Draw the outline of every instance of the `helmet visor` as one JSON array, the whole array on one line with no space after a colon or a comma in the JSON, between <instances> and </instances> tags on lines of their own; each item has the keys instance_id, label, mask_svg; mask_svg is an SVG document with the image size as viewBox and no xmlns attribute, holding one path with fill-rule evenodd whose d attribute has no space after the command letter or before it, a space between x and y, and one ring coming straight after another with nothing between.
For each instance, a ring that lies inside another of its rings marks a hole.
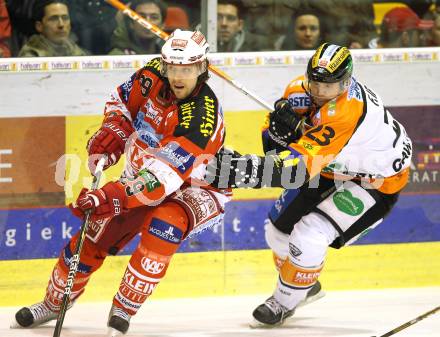
<instances>
[{"instance_id":1,"label":"helmet visor","mask_svg":"<svg viewBox=\"0 0 440 337\"><path fill-rule=\"evenodd\" d=\"M206 70L206 66L205 62L200 62L192 64L183 65L177 64L170 64L163 62L162 65L162 75L169 78L181 80L190 79L196 79Z\"/></svg>"},{"instance_id":2,"label":"helmet visor","mask_svg":"<svg viewBox=\"0 0 440 337\"><path fill-rule=\"evenodd\" d=\"M349 84L349 80L345 80L333 83L321 82L310 80L308 80L307 85L308 91L314 103L320 106L337 97L343 93L347 90Z\"/></svg>"}]
</instances>

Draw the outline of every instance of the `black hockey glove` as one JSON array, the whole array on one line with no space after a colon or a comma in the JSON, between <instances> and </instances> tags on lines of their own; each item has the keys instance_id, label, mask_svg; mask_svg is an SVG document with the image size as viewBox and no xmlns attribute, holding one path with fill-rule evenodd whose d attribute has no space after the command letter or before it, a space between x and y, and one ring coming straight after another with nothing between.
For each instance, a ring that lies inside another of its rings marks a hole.
<instances>
[{"instance_id":1,"label":"black hockey glove","mask_svg":"<svg viewBox=\"0 0 440 337\"><path fill-rule=\"evenodd\" d=\"M290 183L290 177L294 177L296 169L294 164L290 164L288 169L284 164L289 160L288 157L291 151L285 151L279 154L269 154L265 156L259 156L252 154L242 155L238 152L227 149L222 149L216 155L215 159L208 165L205 180L209 185L218 188L253 188L255 189L265 187L283 187L282 180L283 171L288 171L284 174L287 178L284 183Z\"/></svg>"},{"instance_id":2,"label":"black hockey glove","mask_svg":"<svg viewBox=\"0 0 440 337\"><path fill-rule=\"evenodd\" d=\"M291 143L296 141L302 136L302 132L303 118L294 111L292 106L288 100L283 99L279 99L274 105L275 110L270 113L269 118L269 127L268 132L271 139L280 145L287 147Z\"/></svg>"}]
</instances>

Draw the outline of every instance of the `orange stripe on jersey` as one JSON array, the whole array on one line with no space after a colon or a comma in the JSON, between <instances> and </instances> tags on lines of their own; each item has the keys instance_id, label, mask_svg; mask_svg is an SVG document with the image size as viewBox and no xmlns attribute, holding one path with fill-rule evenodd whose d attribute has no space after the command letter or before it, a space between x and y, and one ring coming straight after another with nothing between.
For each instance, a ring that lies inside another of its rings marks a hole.
<instances>
[{"instance_id":1,"label":"orange stripe on jersey","mask_svg":"<svg viewBox=\"0 0 440 337\"><path fill-rule=\"evenodd\" d=\"M280 277L283 283L284 283L288 286L307 288L313 285L317 280L323 267L323 264L316 268L303 268L299 266L294 264L288 259L287 259L280 269Z\"/></svg>"},{"instance_id":2,"label":"orange stripe on jersey","mask_svg":"<svg viewBox=\"0 0 440 337\"><path fill-rule=\"evenodd\" d=\"M288 98L290 94L298 92L298 93L303 92L304 92L304 88L303 90L302 85L305 80L305 76L303 75L294 79L289 83L284 92L283 97L284 99L288 99Z\"/></svg>"},{"instance_id":3,"label":"orange stripe on jersey","mask_svg":"<svg viewBox=\"0 0 440 337\"><path fill-rule=\"evenodd\" d=\"M408 168L404 170L395 175L383 179L383 182L377 189L381 192L387 194L393 194L398 192L404 188L407 183L409 179L409 168ZM372 185L374 186L377 184L373 180Z\"/></svg>"},{"instance_id":4,"label":"orange stripe on jersey","mask_svg":"<svg viewBox=\"0 0 440 337\"><path fill-rule=\"evenodd\" d=\"M376 189L381 192L385 194L392 194L396 193L400 191L405 187L408 182L409 178L409 167L395 175L389 177L378 179L360 178L334 173L325 172L321 172L322 176L328 179L335 180L340 180L344 181L347 180L351 180L364 181L370 184Z\"/></svg>"},{"instance_id":5,"label":"orange stripe on jersey","mask_svg":"<svg viewBox=\"0 0 440 337\"><path fill-rule=\"evenodd\" d=\"M273 253L273 261L278 272L281 268L282 267L286 260L286 258L282 258L279 256L274 252Z\"/></svg>"}]
</instances>

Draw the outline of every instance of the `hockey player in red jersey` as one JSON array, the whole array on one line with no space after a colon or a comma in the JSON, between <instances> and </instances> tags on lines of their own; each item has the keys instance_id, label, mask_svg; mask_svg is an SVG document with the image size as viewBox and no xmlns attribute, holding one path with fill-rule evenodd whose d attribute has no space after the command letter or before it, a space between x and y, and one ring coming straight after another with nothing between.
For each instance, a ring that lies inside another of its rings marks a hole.
<instances>
[{"instance_id":1,"label":"hockey player in red jersey","mask_svg":"<svg viewBox=\"0 0 440 337\"><path fill-rule=\"evenodd\" d=\"M200 186L199 181L204 177L207 160L221 149L224 139L224 128L222 110L216 96L206 82L208 78L208 44L203 34L197 31L182 31L177 29L163 45L161 58L154 58L116 89L105 106L102 126L88 141L89 165L92 173L97 162L105 153L108 157L105 168L117 163L122 153L126 153L127 163L120 179L106 184L96 191L83 189L75 202L69 206L75 215L83 217L86 211L92 210L91 223L81 252L78 270L71 294L72 304L83 293L91 276L103 263L107 255L114 255L137 234L141 233L140 242L131 257L113 302L108 321L109 337L127 333L131 318L151 294L166 272L172 257L184 239L222 220L224 204L229 200L229 191ZM44 300L39 303L20 309L15 315L17 327L31 328L56 318L59 310L71 259L78 237L77 233L63 249L51 275Z\"/></svg>"},{"instance_id":2,"label":"hockey player in red jersey","mask_svg":"<svg viewBox=\"0 0 440 337\"><path fill-rule=\"evenodd\" d=\"M381 97L369 87L357 81L352 75L353 66L351 54L347 48L326 43L319 47L309 61L305 76L299 76L288 85L282 98L275 105L275 111L269 114L263 130L263 144L266 156L249 155L243 156L238 153L220 152L217 167L212 167L207 178L214 186L258 188L265 187L284 187L285 190L269 213L269 222L265 229L266 242L273 252L274 259L279 275L273 295L253 311L256 326L277 326L294 313L295 309L318 284L319 275L323 268L328 247L339 248L350 244L379 224L395 205L400 192L408 182L412 143L404 128L384 106Z\"/></svg>"}]
</instances>

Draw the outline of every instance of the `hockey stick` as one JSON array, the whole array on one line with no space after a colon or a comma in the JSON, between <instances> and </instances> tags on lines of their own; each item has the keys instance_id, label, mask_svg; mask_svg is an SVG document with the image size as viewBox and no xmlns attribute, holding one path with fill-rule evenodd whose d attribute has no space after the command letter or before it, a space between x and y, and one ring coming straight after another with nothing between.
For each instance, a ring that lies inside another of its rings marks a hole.
<instances>
[{"instance_id":1,"label":"hockey stick","mask_svg":"<svg viewBox=\"0 0 440 337\"><path fill-rule=\"evenodd\" d=\"M89 219L92 211L87 211L85 217L85 218L80 230L80 233L74 254L70 260L69 271L67 279L61 306L58 315L53 337L59 337L61 332L62 327L67 309L69 303L71 291L74 283L74 279L77 272L78 267L80 260L80 255L85 238L86 234L89 224ZM91 190L95 190L98 188L100 179L102 174L104 165L106 161L106 155L99 160L96 168L92 184Z\"/></svg>"},{"instance_id":2,"label":"hockey stick","mask_svg":"<svg viewBox=\"0 0 440 337\"><path fill-rule=\"evenodd\" d=\"M414 324L418 322L435 313L440 310L440 305L432 310L425 313L417 317L412 320L407 322L384 334L378 337L388 337L393 335L399 332L404 329L405 329Z\"/></svg>"},{"instance_id":3,"label":"hockey stick","mask_svg":"<svg viewBox=\"0 0 440 337\"><path fill-rule=\"evenodd\" d=\"M149 30L161 39L166 40L169 35L157 26L149 22L127 6L118 0L105 0L106 2L114 7L141 25ZM255 94L251 92L242 85L235 80L224 72L218 68L210 64L209 66L209 70L221 78L225 80L234 87L266 109L272 112L273 107Z\"/></svg>"}]
</instances>

